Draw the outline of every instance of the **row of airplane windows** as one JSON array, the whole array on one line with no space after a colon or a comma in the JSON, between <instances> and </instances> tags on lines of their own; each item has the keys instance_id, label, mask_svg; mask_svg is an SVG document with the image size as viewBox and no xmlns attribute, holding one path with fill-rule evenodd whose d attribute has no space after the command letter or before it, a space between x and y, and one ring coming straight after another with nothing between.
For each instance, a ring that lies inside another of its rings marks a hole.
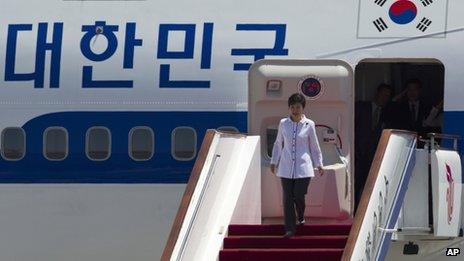
<instances>
[{"instance_id":1,"label":"row of airplane windows","mask_svg":"<svg viewBox=\"0 0 464 261\"><path fill-rule=\"evenodd\" d=\"M147 161L153 158L155 145L155 135L153 129L147 126L138 126L131 129L128 136L128 153L131 158L136 161ZM112 141L111 136L111 132L107 127L101 126L95 126L88 129L86 133L85 146L85 153L88 159L94 161L104 161L110 158ZM53 126L46 129L43 134L43 155L47 160L54 161L61 161L67 158L69 151L69 141L68 132L65 127ZM196 155L197 139L197 132L191 127L185 126L181 126L174 129L171 134L171 154L176 160L185 161L193 159ZM10 161L17 161L23 159L26 153L26 133L21 127L8 127L3 130L1 134L1 155L3 159ZM236 128L232 126L222 126L217 130L226 131L239 132Z\"/></svg>"}]
</instances>

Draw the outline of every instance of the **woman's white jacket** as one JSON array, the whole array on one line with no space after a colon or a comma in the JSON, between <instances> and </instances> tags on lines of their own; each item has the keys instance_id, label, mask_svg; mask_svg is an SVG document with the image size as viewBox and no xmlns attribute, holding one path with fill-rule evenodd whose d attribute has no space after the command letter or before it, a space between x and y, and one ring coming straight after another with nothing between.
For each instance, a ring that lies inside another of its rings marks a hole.
<instances>
[{"instance_id":1,"label":"woman's white jacket","mask_svg":"<svg viewBox=\"0 0 464 261\"><path fill-rule=\"evenodd\" d=\"M281 119L279 124L277 136L273 147L271 163L277 165L277 176L287 178L299 178L314 177L314 168L324 165L321 151L316 134L315 123L303 115L299 122L293 122L289 117Z\"/></svg>"}]
</instances>

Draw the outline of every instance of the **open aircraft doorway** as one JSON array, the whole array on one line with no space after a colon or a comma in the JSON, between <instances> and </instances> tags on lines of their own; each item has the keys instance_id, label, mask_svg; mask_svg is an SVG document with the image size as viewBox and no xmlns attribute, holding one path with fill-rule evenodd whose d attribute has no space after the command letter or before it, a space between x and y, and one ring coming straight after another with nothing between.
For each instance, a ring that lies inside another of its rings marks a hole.
<instances>
[{"instance_id":1,"label":"open aircraft doorway","mask_svg":"<svg viewBox=\"0 0 464 261\"><path fill-rule=\"evenodd\" d=\"M261 183L262 213L263 223L281 223L283 212L281 180L270 172L270 163L272 150L276 137L279 120L288 116L288 106L287 102L290 95L297 92L305 95L307 102L304 113L307 117L315 122L317 135L323 156L325 175L321 177L316 174L311 180L306 197L306 210L304 215L311 222L327 222L348 220L353 216L352 205L352 168L351 159L354 146L353 105L353 75L351 67L345 62L338 60L265 60L257 61L250 69L249 76L249 95L248 126L249 134L261 136L262 172Z\"/></svg>"},{"instance_id":2,"label":"open aircraft doorway","mask_svg":"<svg viewBox=\"0 0 464 261\"><path fill-rule=\"evenodd\" d=\"M355 182L355 210L359 202L366 179L370 169L381 133L383 129L402 129L416 132L424 138L428 132L442 133L443 126L444 66L438 59L400 59L366 59L359 62L355 69ZM417 145L421 146L420 140Z\"/></svg>"}]
</instances>

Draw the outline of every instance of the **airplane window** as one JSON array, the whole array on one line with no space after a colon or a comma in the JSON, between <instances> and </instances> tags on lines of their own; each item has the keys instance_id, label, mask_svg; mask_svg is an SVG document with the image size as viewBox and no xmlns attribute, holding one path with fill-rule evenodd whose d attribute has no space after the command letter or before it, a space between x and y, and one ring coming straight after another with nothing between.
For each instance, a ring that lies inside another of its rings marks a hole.
<instances>
[{"instance_id":1,"label":"airplane window","mask_svg":"<svg viewBox=\"0 0 464 261\"><path fill-rule=\"evenodd\" d=\"M266 142L267 148L267 153L269 158L272 158L272 152L275 140L276 140L278 130L277 127L268 127L266 130L266 138L267 144Z\"/></svg>"},{"instance_id":2,"label":"airplane window","mask_svg":"<svg viewBox=\"0 0 464 261\"><path fill-rule=\"evenodd\" d=\"M45 158L56 161L59 160L63 160L67 157L68 153L68 135L67 130L62 127L50 127L45 130L44 135L44 149L43 153Z\"/></svg>"},{"instance_id":3,"label":"airplane window","mask_svg":"<svg viewBox=\"0 0 464 261\"><path fill-rule=\"evenodd\" d=\"M142 161L149 160L153 156L154 150L154 134L152 129L148 127L135 127L130 131L129 138L129 154L131 158L137 161Z\"/></svg>"},{"instance_id":4,"label":"airplane window","mask_svg":"<svg viewBox=\"0 0 464 261\"><path fill-rule=\"evenodd\" d=\"M219 131L223 131L230 132L239 133L238 129L233 126L222 126L217 129Z\"/></svg>"},{"instance_id":5,"label":"airplane window","mask_svg":"<svg viewBox=\"0 0 464 261\"><path fill-rule=\"evenodd\" d=\"M25 155L26 137L24 130L22 128L14 127L5 128L2 132L1 141L1 156L6 160L14 161L22 159Z\"/></svg>"},{"instance_id":6,"label":"airplane window","mask_svg":"<svg viewBox=\"0 0 464 261\"><path fill-rule=\"evenodd\" d=\"M93 127L87 130L86 137L86 154L89 159L97 161L101 161L105 160L109 158L111 153L111 135L109 130L105 127Z\"/></svg>"},{"instance_id":7,"label":"airplane window","mask_svg":"<svg viewBox=\"0 0 464 261\"><path fill-rule=\"evenodd\" d=\"M178 160L190 160L194 158L196 153L197 137L196 133L194 129L190 127L178 127L172 131L172 146L171 151L174 158Z\"/></svg>"}]
</instances>

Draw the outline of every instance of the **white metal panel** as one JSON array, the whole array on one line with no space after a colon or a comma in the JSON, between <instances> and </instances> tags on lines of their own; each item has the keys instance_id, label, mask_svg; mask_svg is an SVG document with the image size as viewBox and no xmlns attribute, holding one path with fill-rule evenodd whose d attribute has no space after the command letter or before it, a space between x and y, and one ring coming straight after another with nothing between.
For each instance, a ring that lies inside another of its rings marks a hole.
<instances>
[{"instance_id":1,"label":"white metal panel","mask_svg":"<svg viewBox=\"0 0 464 261\"><path fill-rule=\"evenodd\" d=\"M429 163L429 154L427 150L421 149L416 149L416 156L415 165L408 186L398 222L398 228L429 228L429 170L428 171Z\"/></svg>"},{"instance_id":2,"label":"white metal panel","mask_svg":"<svg viewBox=\"0 0 464 261\"><path fill-rule=\"evenodd\" d=\"M109 184L7 184L0 185L0 229L3 235L0 239L0 246L1 260L43 261L81 261L85 260L114 261L152 261L160 258L186 184L125 184L119 185Z\"/></svg>"}]
</instances>

